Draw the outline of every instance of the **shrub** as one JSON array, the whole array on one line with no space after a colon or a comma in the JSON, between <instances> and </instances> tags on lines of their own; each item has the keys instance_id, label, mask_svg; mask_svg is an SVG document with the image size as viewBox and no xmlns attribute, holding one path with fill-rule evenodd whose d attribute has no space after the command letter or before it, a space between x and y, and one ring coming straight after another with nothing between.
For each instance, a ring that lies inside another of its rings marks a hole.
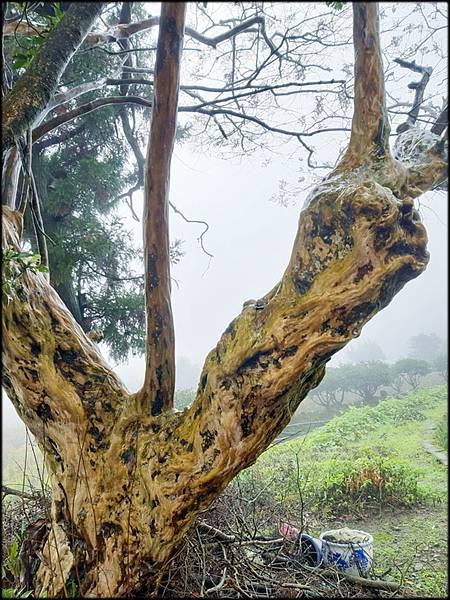
<instances>
[{"instance_id":1,"label":"shrub","mask_svg":"<svg viewBox=\"0 0 450 600\"><path fill-rule=\"evenodd\" d=\"M259 481L266 481L266 485L261 486L266 496L270 492L275 502L282 502L290 506L302 504L307 507L308 511L334 514L345 513L375 506L409 506L425 503L442 501L441 496L420 485L419 480L421 472L402 459L381 454L379 450L367 449L360 450L360 456L329 458L317 460L312 467L310 458L304 457L305 463L300 465L299 471L295 475L295 455L275 464L269 469L264 469Z\"/></svg>"},{"instance_id":2,"label":"shrub","mask_svg":"<svg viewBox=\"0 0 450 600\"><path fill-rule=\"evenodd\" d=\"M336 417L324 426L300 438L276 446L260 457L256 465L243 474L244 478L252 472L257 472L261 480L266 482L265 490L272 494L275 501L306 505L309 510L334 513L363 508L367 506L405 506L428 502L438 502L442 500L441 494L419 483L424 471L388 451L382 436L377 447L364 447L364 441L367 433L383 428L394 436L398 427L426 419L428 410L445 403L447 391L445 385L418 391L403 398L388 398L374 407L350 407L343 415Z\"/></svg>"},{"instance_id":3,"label":"shrub","mask_svg":"<svg viewBox=\"0 0 450 600\"><path fill-rule=\"evenodd\" d=\"M448 416L446 413L441 419L441 420L438 424L436 434L435 436L437 445L443 449L448 450L448 422L447 420Z\"/></svg>"},{"instance_id":4,"label":"shrub","mask_svg":"<svg viewBox=\"0 0 450 600\"><path fill-rule=\"evenodd\" d=\"M319 464L319 468L315 473L313 485L310 484L309 494L313 495L316 508L321 510L328 509L334 514L371 506L408 506L431 501L439 501L440 497L423 488L419 484L419 471L400 459L365 451L358 459L330 459Z\"/></svg>"}]
</instances>

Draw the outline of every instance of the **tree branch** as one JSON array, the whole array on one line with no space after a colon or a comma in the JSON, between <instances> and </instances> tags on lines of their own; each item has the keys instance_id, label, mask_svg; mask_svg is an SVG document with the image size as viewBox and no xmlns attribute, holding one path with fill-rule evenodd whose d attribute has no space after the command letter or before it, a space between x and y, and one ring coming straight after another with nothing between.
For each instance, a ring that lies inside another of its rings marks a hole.
<instances>
[{"instance_id":1,"label":"tree branch","mask_svg":"<svg viewBox=\"0 0 450 600\"><path fill-rule=\"evenodd\" d=\"M24 499L31 500L35 500L37 496L34 496L23 491L14 489L4 485L1 486L3 496L10 495L14 495Z\"/></svg>"},{"instance_id":2,"label":"tree branch","mask_svg":"<svg viewBox=\"0 0 450 600\"><path fill-rule=\"evenodd\" d=\"M348 128L325 128L309 132L297 132L278 127L275 127L268 124L261 119L244 113L241 113L225 108L210 109L198 108L195 105L191 106L179 106L179 112L195 112L211 116L222 114L232 116L255 123L267 130L270 131L298 138L300 140L301 137L310 137L322 133L336 131L348 131Z\"/></svg>"},{"instance_id":3,"label":"tree branch","mask_svg":"<svg viewBox=\"0 0 450 600\"><path fill-rule=\"evenodd\" d=\"M7 350L3 358L4 373L2 383L7 394L21 418L41 445L45 443L50 457L55 456L55 449L49 446L46 438L51 437L60 456L73 454L73 445L83 419L90 423L92 439L92 452L104 452L107 447L106 442L119 412L129 396L126 390L104 361L99 352L86 335L43 275L25 271L16 282L16 293L12 301L3 305L2 334L4 346ZM2 251L13 249L20 252L20 234L22 230L22 216L17 212L2 206ZM64 418L64 427L60 426Z\"/></svg>"},{"instance_id":4,"label":"tree branch","mask_svg":"<svg viewBox=\"0 0 450 600\"><path fill-rule=\"evenodd\" d=\"M65 69L68 62L79 47L92 24L100 13L105 3L101 2L79 2L71 5L60 22L50 36L27 70L4 99L2 111L2 154L14 144L36 121L51 99L61 76Z\"/></svg>"},{"instance_id":5,"label":"tree branch","mask_svg":"<svg viewBox=\"0 0 450 600\"><path fill-rule=\"evenodd\" d=\"M171 201L169 204L172 209L176 214L180 215L185 222L190 223L200 224L204 226L204 229L198 238L201 247L204 253L211 258L213 258L213 255L205 249L203 242L203 238L209 229L209 225L206 221L200 220L196 220L187 218Z\"/></svg>"},{"instance_id":6,"label":"tree branch","mask_svg":"<svg viewBox=\"0 0 450 600\"><path fill-rule=\"evenodd\" d=\"M402 67L421 73L423 78L418 82L412 82L407 86L411 89L416 89L413 105L408 115L407 121L401 124L397 128L397 133L401 133L414 126L417 120L423 100L424 92L432 73L433 69L430 67L423 67L416 64L414 60L411 62L398 58L393 60Z\"/></svg>"},{"instance_id":7,"label":"tree branch","mask_svg":"<svg viewBox=\"0 0 450 600\"><path fill-rule=\"evenodd\" d=\"M39 122L34 125L38 126L50 111L63 104L79 97L82 95L101 88L106 84L107 78L102 78L95 81L85 83L58 94L53 97L48 104L45 111L40 115Z\"/></svg>"},{"instance_id":8,"label":"tree branch","mask_svg":"<svg viewBox=\"0 0 450 600\"><path fill-rule=\"evenodd\" d=\"M402 158L402 162L406 167L406 183L403 194L399 194L399 197L403 197L408 196L412 199L419 196L427 191L441 187L448 179L448 140L440 138L434 134L422 130L412 129L401 134L396 142L396 146L401 147L403 142L408 150Z\"/></svg>"},{"instance_id":9,"label":"tree branch","mask_svg":"<svg viewBox=\"0 0 450 600\"><path fill-rule=\"evenodd\" d=\"M120 23L106 32L98 31L93 31L86 36L86 43L93 45L101 43L110 43L130 38L134 34L151 29L160 24L160 16L153 16L144 20L132 23ZM208 37L189 27L185 27L185 35L205 45L215 48L221 43L234 37L248 30L255 25L260 25L263 29L265 25L265 19L261 16L255 16L224 32L213 37ZM4 29L4 35L22 34L29 35L37 35L46 31L44 27L32 27L28 24L23 24L18 25L7 24ZM263 35L266 42L273 51L274 46L264 30Z\"/></svg>"},{"instance_id":10,"label":"tree branch","mask_svg":"<svg viewBox=\"0 0 450 600\"><path fill-rule=\"evenodd\" d=\"M144 250L147 326L146 370L143 388L138 395L139 407L146 413L157 415L173 406L175 368L174 347L174 330L170 295L171 291L170 270L170 249L168 219L170 167L175 138L180 76L180 61L182 51L186 3L162 3L162 7L156 63L150 138L147 152L144 197Z\"/></svg>"},{"instance_id":11,"label":"tree branch","mask_svg":"<svg viewBox=\"0 0 450 600\"><path fill-rule=\"evenodd\" d=\"M65 131L58 135L51 136L40 142L36 144L37 151L40 151L51 146L62 143L74 137L80 133L86 128L86 124L83 123L78 126L70 130Z\"/></svg>"},{"instance_id":12,"label":"tree branch","mask_svg":"<svg viewBox=\"0 0 450 600\"><path fill-rule=\"evenodd\" d=\"M353 32L355 57L354 111L349 145L337 169L353 168L356 160L360 163L367 163L390 155L389 144L390 127L386 108L385 95L384 74L381 53L379 31L379 10L378 3L372 2L353 2Z\"/></svg>"},{"instance_id":13,"label":"tree branch","mask_svg":"<svg viewBox=\"0 0 450 600\"><path fill-rule=\"evenodd\" d=\"M143 98L132 96L110 96L112 97L101 98L79 106L74 109L56 117L44 123L33 130L33 142L34 142L61 125L67 123L80 116L109 105L130 104L134 104L148 107L152 107L152 101Z\"/></svg>"},{"instance_id":14,"label":"tree branch","mask_svg":"<svg viewBox=\"0 0 450 600\"><path fill-rule=\"evenodd\" d=\"M436 121L431 129L431 132L436 135L441 135L445 130L448 126L448 102L447 102Z\"/></svg>"},{"instance_id":15,"label":"tree branch","mask_svg":"<svg viewBox=\"0 0 450 600\"><path fill-rule=\"evenodd\" d=\"M3 167L1 186L1 190L2 204L6 205L13 209L14 209L17 192L17 189L21 164L16 145L7 151L2 167Z\"/></svg>"},{"instance_id":16,"label":"tree branch","mask_svg":"<svg viewBox=\"0 0 450 600\"><path fill-rule=\"evenodd\" d=\"M195 401L185 414L176 434L176 439L183 440L186 449L172 455L171 472L183 473L183 464L192 457L198 469L182 479L180 486L193 486L202 491L191 510L205 508L211 488L221 491L238 471L250 465L286 425L308 391L317 386L323 376L325 365L332 355L360 334L362 326L385 306L404 285L423 271L427 265L426 234L415 213L406 209L383 183L384 173L374 169L363 178L358 169L323 181L313 192L300 216L299 227L289 264L280 283L263 297L244 307L241 313L228 326L217 345L208 355L203 368Z\"/></svg>"},{"instance_id":17,"label":"tree branch","mask_svg":"<svg viewBox=\"0 0 450 600\"><path fill-rule=\"evenodd\" d=\"M156 16L139 22L118 25L114 28L106 32L94 32L86 38L88 43L95 44L103 41L110 42L128 38L136 33L150 29L160 24L160 17ZM265 22L264 17L257 16L248 19L223 33L213 37L208 37L189 27L185 27L185 35L190 37L203 44L215 48L219 44L234 37L239 34L258 24L263 26Z\"/></svg>"}]
</instances>

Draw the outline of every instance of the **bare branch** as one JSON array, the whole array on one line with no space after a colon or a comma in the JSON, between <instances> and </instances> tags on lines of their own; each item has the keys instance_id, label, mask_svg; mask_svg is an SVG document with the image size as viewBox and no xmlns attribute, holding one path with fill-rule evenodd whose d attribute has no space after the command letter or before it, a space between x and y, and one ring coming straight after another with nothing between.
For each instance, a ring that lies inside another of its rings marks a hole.
<instances>
[{"instance_id":1,"label":"bare branch","mask_svg":"<svg viewBox=\"0 0 450 600\"><path fill-rule=\"evenodd\" d=\"M213 259L213 255L206 250L203 243L203 238L209 229L209 224L202 220L195 220L187 218L173 203L169 201L169 204L176 214L178 214L182 217L184 221L188 223L192 223L201 224L205 226L205 228L199 237L198 240L204 253Z\"/></svg>"},{"instance_id":2,"label":"bare branch","mask_svg":"<svg viewBox=\"0 0 450 600\"><path fill-rule=\"evenodd\" d=\"M448 101L431 129L431 132L437 135L441 135L448 126Z\"/></svg>"},{"instance_id":3,"label":"bare branch","mask_svg":"<svg viewBox=\"0 0 450 600\"><path fill-rule=\"evenodd\" d=\"M241 113L228 109L210 109L198 108L195 106L179 106L179 112L196 112L210 116L224 114L253 122L270 131L298 138L305 137L310 137L322 133L334 131L349 131L349 128L325 128L309 132L298 132L272 126L266 123L261 119L247 114Z\"/></svg>"},{"instance_id":4,"label":"bare branch","mask_svg":"<svg viewBox=\"0 0 450 600\"><path fill-rule=\"evenodd\" d=\"M40 116L39 122L34 125L39 125L48 113L57 107L65 103L89 92L99 89L105 85L107 78L102 78L95 81L85 83L69 90L55 95L48 104L45 111Z\"/></svg>"},{"instance_id":5,"label":"bare branch","mask_svg":"<svg viewBox=\"0 0 450 600\"><path fill-rule=\"evenodd\" d=\"M33 142L34 142L61 125L67 123L80 116L109 105L132 104L148 107L152 107L152 102L143 98L132 96L110 96L112 97L101 98L87 103L54 118L44 123L33 130Z\"/></svg>"},{"instance_id":6,"label":"bare branch","mask_svg":"<svg viewBox=\"0 0 450 600\"><path fill-rule=\"evenodd\" d=\"M153 16L144 20L132 23L120 23L106 32L98 31L92 31L86 38L86 43L92 45L115 42L129 38L136 33L146 31L160 24L160 16ZM272 51L274 46L270 39L265 32L265 19L261 16L254 16L240 23L236 26L224 32L213 37L208 37L197 31L189 27L185 27L185 35L190 37L200 43L215 48L221 43L249 30L256 25L260 26L265 40ZM40 27L35 27L28 24L24 24L16 25L7 23L4 29L4 35L20 34L35 35L46 32L46 28ZM125 51L118 53L125 53Z\"/></svg>"},{"instance_id":7,"label":"bare branch","mask_svg":"<svg viewBox=\"0 0 450 600\"><path fill-rule=\"evenodd\" d=\"M415 96L412 108L408 114L407 121L401 124L397 127L397 133L401 133L414 126L417 120L423 100L424 92L432 73L433 69L430 67L423 67L416 64L415 61L410 62L399 58L393 60L402 67L421 73L423 78L418 82L412 82L407 86L411 89L415 89Z\"/></svg>"},{"instance_id":8,"label":"bare branch","mask_svg":"<svg viewBox=\"0 0 450 600\"><path fill-rule=\"evenodd\" d=\"M70 130L68 130L58 135L51 136L40 142L35 144L36 147L39 151L52 146L58 144L62 143L74 137L84 131L86 126L83 122L82 124Z\"/></svg>"},{"instance_id":9,"label":"bare branch","mask_svg":"<svg viewBox=\"0 0 450 600\"><path fill-rule=\"evenodd\" d=\"M128 120L128 115L122 106L119 114L121 119L123 130L127 140L135 156L137 167L137 179L134 185L127 191L119 196L119 198L129 197L129 205L135 220L139 220L135 214L132 204L132 197L134 192L142 188L144 184L144 179L145 159L140 149L138 141L134 135Z\"/></svg>"}]
</instances>

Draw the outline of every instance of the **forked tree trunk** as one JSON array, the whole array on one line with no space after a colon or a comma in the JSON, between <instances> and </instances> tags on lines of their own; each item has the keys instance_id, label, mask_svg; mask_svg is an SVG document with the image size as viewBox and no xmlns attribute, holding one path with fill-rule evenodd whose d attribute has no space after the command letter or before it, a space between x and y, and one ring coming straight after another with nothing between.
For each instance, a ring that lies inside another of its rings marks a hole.
<instances>
[{"instance_id":1,"label":"forked tree trunk","mask_svg":"<svg viewBox=\"0 0 450 600\"><path fill-rule=\"evenodd\" d=\"M168 390L160 410L154 410L155 381L149 373L152 387L130 395L112 372L43 276L25 272L16 282L16 296L3 310L4 386L22 419L37 439L50 472L53 497L50 530L36 580L36 592L66 596L69 577L76 582L78 595L89 597L126 596L140 591L153 592L163 569L199 513L215 499L238 472L252 464L289 421L302 399L323 378L326 361L360 333L362 326L391 300L406 282L419 275L427 265L426 234L411 199L445 179L445 162L438 144L406 167L392 159L388 145L376 4L355 3L356 103L352 140L342 163L312 192L302 212L290 262L279 284L255 304L246 306L225 331L214 350L207 356L194 404L182 413L171 410ZM7 207L3 208L3 248L20 248L21 216ZM180 30L178 3L165 7L160 21L166 35ZM149 370L159 368L168 357L165 346L159 349L163 362L147 364ZM164 28L164 13L174 26ZM153 273L149 257L146 273ZM156 334L153 342L157 348L160 340ZM365 124L366 138L360 128Z\"/></svg>"}]
</instances>

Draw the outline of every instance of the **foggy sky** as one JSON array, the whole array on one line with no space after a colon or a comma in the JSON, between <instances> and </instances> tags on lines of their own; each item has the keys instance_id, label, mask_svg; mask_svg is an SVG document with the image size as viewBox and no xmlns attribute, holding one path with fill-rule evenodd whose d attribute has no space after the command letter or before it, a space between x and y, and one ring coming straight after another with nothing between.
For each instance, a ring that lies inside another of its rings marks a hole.
<instances>
[{"instance_id":1,"label":"foggy sky","mask_svg":"<svg viewBox=\"0 0 450 600\"><path fill-rule=\"evenodd\" d=\"M172 202L190 218L206 220L211 227L204 238L205 248L214 255L206 272L209 259L200 249L197 238L203 227L184 223L176 214L171 214L171 237L185 239L186 256L173 269L173 277L179 282L179 290L175 284L172 291L176 339L176 356L185 356L201 366L208 351L213 348L230 321L241 312L243 301L263 296L279 281L288 263L297 227L299 214L306 192L299 198L295 206L283 207L269 201L284 174L285 160L278 159L267 169L255 163L254 157L243 161L241 165L193 155L188 148L177 148L174 158L171 185ZM386 308L377 315L365 326L359 340L371 339L381 346L389 362L408 353L407 339L420 332L435 333L445 339L447 328L447 198L443 192L431 192L421 197L421 214L429 235L430 261L426 270L420 277L408 283ZM128 365L119 366L117 370L131 389L137 389L143 377L144 360L134 357ZM339 362L339 353L332 361ZM136 236L140 228L136 223Z\"/></svg>"},{"instance_id":2,"label":"foggy sky","mask_svg":"<svg viewBox=\"0 0 450 600\"><path fill-rule=\"evenodd\" d=\"M243 302L251 298L257 299L269 291L280 279L288 263L298 223L298 219L307 191L300 192L287 208L269 200L276 193L281 179L295 181L304 165L297 159L289 159L293 143L274 138L279 153L272 156L271 163L263 166L263 156L256 154L237 160L219 160L195 145L176 145L172 163L171 180L171 201L189 218L207 221L210 229L204 237L205 248L215 256L211 260L202 252L197 239L203 229L202 225L188 224L171 211L171 237L184 239L183 249L186 253L179 264L173 267L172 274L178 285L173 284L172 296L176 339L176 357L185 357L201 367L207 354L215 345L230 321L241 312ZM365 325L359 340L370 339L380 345L389 362L408 354L408 338L421 332L435 333L446 340L447 334L447 306L448 230L447 199L445 193L433 192L420 197L420 211L429 235L430 262L425 273L405 286L389 305ZM143 381L144 363L143 357L130 357L128 363L114 367L130 391L136 391ZM320 160L336 161L339 144L338 138L320 136L316 143ZM131 218L127 208L121 211L138 244L142 241L142 225ZM10 403L6 400L3 413L7 424L18 420ZM138 215L142 214L142 196L135 194L135 209ZM332 364L339 363L339 353L333 359Z\"/></svg>"},{"instance_id":3,"label":"foggy sky","mask_svg":"<svg viewBox=\"0 0 450 600\"><path fill-rule=\"evenodd\" d=\"M200 225L188 224L172 212L170 216L172 238L184 239L183 249L186 253L179 264L173 267L173 277L178 281L179 289L174 283L172 293L176 340L176 357L184 356L201 368L207 354L215 345L230 321L239 314L246 299L261 297L279 281L288 263L296 231L301 207L306 196L305 191L294 205L284 207L270 201L286 171L286 158L274 158L270 167L262 167L255 156L233 163L194 154L187 145L175 148L171 178L171 197L174 204L190 218L206 220L210 228L204 238L205 248L214 255L207 270L209 259L199 247L197 238L204 228ZM437 334L446 340L448 292L447 198L443 192L430 192L420 198L420 211L428 232L430 261L424 273L406 285L386 308L379 313L364 327L359 340L371 339L380 345L389 362L408 354L407 339L421 332ZM118 365L115 369L131 392L137 390L143 381L144 363L143 357L131 357L127 364ZM12 405L6 400L3 414L7 425L19 423ZM129 227L135 232L137 242L141 237L141 224L134 221L124 209ZM338 364L346 349L334 356L331 364ZM142 201L134 206L140 215Z\"/></svg>"}]
</instances>

